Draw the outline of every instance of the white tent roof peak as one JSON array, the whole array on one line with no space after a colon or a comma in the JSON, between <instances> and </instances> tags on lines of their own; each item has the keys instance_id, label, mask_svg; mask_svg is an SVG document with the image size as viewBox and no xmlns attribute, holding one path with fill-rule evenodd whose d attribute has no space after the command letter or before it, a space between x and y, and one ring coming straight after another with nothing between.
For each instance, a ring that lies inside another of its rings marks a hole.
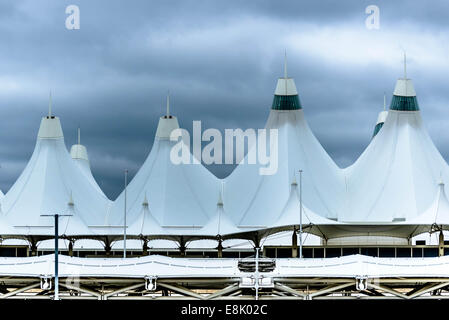
<instances>
[{"instance_id":1,"label":"white tent roof peak","mask_svg":"<svg viewBox=\"0 0 449 320\"><path fill-rule=\"evenodd\" d=\"M72 159L78 159L87 160L88 162L88 157L86 148L82 145L81 144L81 136L80 127L78 127L77 132L77 144L73 145L71 148L71 155Z\"/></svg>"},{"instance_id":2,"label":"white tent roof peak","mask_svg":"<svg viewBox=\"0 0 449 320\"><path fill-rule=\"evenodd\" d=\"M68 203L69 206L74 206L73 195L72 191L70 191L70 197Z\"/></svg>"},{"instance_id":3,"label":"white tent roof peak","mask_svg":"<svg viewBox=\"0 0 449 320\"><path fill-rule=\"evenodd\" d=\"M217 206L223 206L224 204L223 199L224 187L224 183L222 180L221 184L218 197Z\"/></svg>"},{"instance_id":4,"label":"white tent roof peak","mask_svg":"<svg viewBox=\"0 0 449 320\"><path fill-rule=\"evenodd\" d=\"M143 203L142 201L142 206L146 207L150 206L149 205L146 193L145 192Z\"/></svg>"},{"instance_id":5,"label":"white tent roof peak","mask_svg":"<svg viewBox=\"0 0 449 320\"><path fill-rule=\"evenodd\" d=\"M85 146L80 144L76 144L71 147L70 154L73 160L84 160L88 162L89 162L89 160L87 150Z\"/></svg>"},{"instance_id":6,"label":"white tent roof peak","mask_svg":"<svg viewBox=\"0 0 449 320\"><path fill-rule=\"evenodd\" d=\"M223 202L222 193L220 190L217 203L217 206L223 206Z\"/></svg>"},{"instance_id":7,"label":"white tent roof peak","mask_svg":"<svg viewBox=\"0 0 449 320\"><path fill-rule=\"evenodd\" d=\"M377 123L375 124L383 123L385 122L388 115L388 111L384 110L385 111L381 111L378 116Z\"/></svg>"},{"instance_id":8,"label":"white tent roof peak","mask_svg":"<svg viewBox=\"0 0 449 320\"><path fill-rule=\"evenodd\" d=\"M277 84L275 92L275 95L284 96L296 95L298 94L295 83L293 78L288 78L287 69L287 56L285 51L284 62L284 76L283 78L279 78Z\"/></svg>"},{"instance_id":9,"label":"white tent roof peak","mask_svg":"<svg viewBox=\"0 0 449 320\"><path fill-rule=\"evenodd\" d=\"M292 188L294 186L297 186L297 182L295 173L294 172L291 184Z\"/></svg>"},{"instance_id":10,"label":"white tent roof peak","mask_svg":"<svg viewBox=\"0 0 449 320\"><path fill-rule=\"evenodd\" d=\"M160 117L156 133L156 138L163 139L169 139L172 131L179 128L179 124L177 118L174 116L170 115L170 97L168 93L167 95L166 112L165 116Z\"/></svg>"},{"instance_id":11,"label":"white tent roof peak","mask_svg":"<svg viewBox=\"0 0 449 320\"><path fill-rule=\"evenodd\" d=\"M399 78L396 83L394 94L395 96L412 97L416 96L416 92L415 92L413 83L411 79L407 78L407 64L406 53L404 50L404 74L403 78Z\"/></svg>"},{"instance_id":12,"label":"white tent roof peak","mask_svg":"<svg viewBox=\"0 0 449 320\"><path fill-rule=\"evenodd\" d=\"M405 79L399 78L396 83L394 94L395 96L412 97L416 96L416 94L413 83L411 79Z\"/></svg>"},{"instance_id":13,"label":"white tent roof peak","mask_svg":"<svg viewBox=\"0 0 449 320\"><path fill-rule=\"evenodd\" d=\"M54 116L48 116L42 118L38 134L38 139L59 139L63 138L63 133L59 118Z\"/></svg>"},{"instance_id":14,"label":"white tent roof peak","mask_svg":"<svg viewBox=\"0 0 449 320\"><path fill-rule=\"evenodd\" d=\"M92 174L87 149L85 146L80 144L80 130L78 127L78 144L73 145L70 150L70 155L73 160L81 170L85 176L91 183L100 193L104 195L103 191L101 189Z\"/></svg>"},{"instance_id":15,"label":"white tent roof peak","mask_svg":"<svg viewBox=\"0 0 449 320\"><path fill-rule=\"evenodd\" d=\"M406 221L402 224L423 225L429 225L433 224L440 225L449 225L449 201L447 198L445 191L445 185L442 181L438 183L438 189L435 197L433 201L429 207L424 212L413 219Z\"/></svg>"}]
</instances>

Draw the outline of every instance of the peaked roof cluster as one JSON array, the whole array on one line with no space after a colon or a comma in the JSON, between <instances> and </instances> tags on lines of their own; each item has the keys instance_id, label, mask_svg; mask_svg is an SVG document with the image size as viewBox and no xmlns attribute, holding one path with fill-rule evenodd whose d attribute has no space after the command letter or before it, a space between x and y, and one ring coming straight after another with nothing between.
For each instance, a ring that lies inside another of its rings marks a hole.
<instances>
[{"instance_id":1,"label":"peaked roof cluster","mask_svg":"<svg viewBox=\"0 0 449 320\"><path fill-rule=\"evenodd\" d=\"M432 142L423 125L413 83L405 76L397 80L389 110L380 112L371 142L354 164L341 170L323 148L307 124L294 80L288 76L286 66L284 76L278 80L270 113L265 128L278 130L278 171L273 175L259 175L260 164L240 164L229 177L220 180L200 164L174 164L170 159L170 152L177 141L170 140L170 133L179 127L177 118L170 114L168 97L166 115L160 117L152 149L143 165L128 186L114 202L107 199L91 173L87 151L80 140L67 151L59 118L52 115L50 104L48 116L42 119L34 151L25 169L6 195L0 194L0 236L5 237L51 237L53 233L53 220L45 215L58 213L70 215L61 219L62 234L72 238L121 237L126 214L127 236L137 238L174 238L185 237L189 239L246 237L261 236L284 230L296 229L301 221L307 231L327 238L360 235L381 235L408 237L430 230L436 226L443 229L449 227L449 203L444 186L449 177L448 166ZM304 212L300 218L300 204Z\"/></svg>"}]
</instances>

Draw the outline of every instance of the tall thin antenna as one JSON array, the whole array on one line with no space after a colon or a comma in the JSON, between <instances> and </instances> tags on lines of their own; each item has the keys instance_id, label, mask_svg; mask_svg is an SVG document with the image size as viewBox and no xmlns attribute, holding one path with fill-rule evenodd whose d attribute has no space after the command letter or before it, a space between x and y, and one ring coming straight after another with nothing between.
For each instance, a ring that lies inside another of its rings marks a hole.
<instances>
[{"instance_id":1,"label":"tall thin antenna","mask_svg":"<svg viewBox=\"0 0 449 320\"><path fill-rule=\"evenodd\" d=\"M384 111L386 111L386 95L384 91Z\"/></svg>"},{"instance_id":2,"label":"tall thin antenna","mask_svg":"<svg viewBox=\"0 0 449 320\"><path fill-rule=\"evenodd\" d=\"M50 90L49 97L49 104L48 113L48 117L51 118L52 116L52 95Z\"/></svg>"},{"instance_id":3,"label":"tall thin antenna","mask_svg":"<svg viewBox=\"0 0 449 320\"><path fill-rule=\"evenodd\" d=\"M287 54L285 49L284 62L284 78L286 79L288 78L287 69Z\"/></svg>"},{"instance_id":4,"label":"tall thin antenna","mask_svg":"<svg viewBox=\"0 0 449 320\"><path fill-rule=\"evenodd\" d=\"M404 79L407 79L407 70L406 68L407 64L406 53L404 49Z\"/></svg>"},{"instance_id":5,"label":"tall thin antenna","mask_svg":"<svg viewBox=\"0 0 449 320\"><path fill-rule=\"evenodd\" d=\"M170 94L168 90L167 94L166 109L166 117L169 118L170 116Z\"/></svg>"},{"instance_id":6,"label":"tall thin antenna","mask_svg":"<svg viewBox=\"0 0 449 320\"><path fill-rule=\"evenodd\" d=\"M217 205L223 207L223 195L224 187L224 183L222 180L221 185L221 187L219 193L219 197ZM217 232L219 236L220 235L221 223L221 218L222 210L219 210L218 223L218 228Z\"/></svg>"},{"instance_id":7,"label":"tall thin antenna","mask_svg":"<svg viewBox=\"0 0 449 320\"><path fill-rule=\"evenodd\" d=\"M80 142L80 127L78 127L78 145L82 144Z\"/></svg>"},{"instance_id":8,"label":"tall thin antenna","mask_svg":"<svg viewBox=\"0 0 449 320\"><path fill-rule=\"evenodd\" d=\"M284 62L284 71L285 87L285 95L287 95L288 91L287 85L288 87L288 82L287 78L288 80L287 67L287 54L285 49Z\"/></svg>"}]
</instances>

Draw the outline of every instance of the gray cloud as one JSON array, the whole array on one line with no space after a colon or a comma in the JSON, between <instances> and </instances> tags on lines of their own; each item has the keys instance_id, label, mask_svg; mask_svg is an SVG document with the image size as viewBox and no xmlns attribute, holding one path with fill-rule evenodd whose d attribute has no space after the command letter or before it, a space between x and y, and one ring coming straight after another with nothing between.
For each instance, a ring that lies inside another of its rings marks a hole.
<instances>
[{"instance_id":1,"label":"gray cloud","mask_svg":"<svg viewBox=\"0 0 449 320\"><path fill-rule=\"evenodd\" d=\"M41 116L46 114L49 89L53 91L54 111L61 119L68 149L76 140L76 127L82 127L82 141L88 148L92 169L97 180L108 196L114 199L122 189L124 168L128 168L132 176L137 172L151 149L159 116L164 113L165 96L168 88L172 96L172 110L184 128L191 129L192 120L202 120L204 128L259 128L264 126L268 114L277 77L281 75L284 49L288 50L289 72L295 79L309 124L320 141L339 166L344 167L354 162L369 142L378 112L382 110L384 91L390 100L396 78L401 74L401 46L409 52L410 68L427 128L444 157L449 158L449 143L444 134L449 123L447 79L449 61L447 57L449 26L446 15L449 9L447 2L437 0L430 5L419 1L252 1L30 1L3 1L0 5L0 187L7 191L20 174L32 153ZM70 4L78 4L81 11L81 29L74 31L65 30L65 7ZM369 31L365 28L365 7L371 4L379 5L381 14L381 30ZM210 170L221 178L230 173L232 166L210 166Z\"/></svg>"}]
</instances>

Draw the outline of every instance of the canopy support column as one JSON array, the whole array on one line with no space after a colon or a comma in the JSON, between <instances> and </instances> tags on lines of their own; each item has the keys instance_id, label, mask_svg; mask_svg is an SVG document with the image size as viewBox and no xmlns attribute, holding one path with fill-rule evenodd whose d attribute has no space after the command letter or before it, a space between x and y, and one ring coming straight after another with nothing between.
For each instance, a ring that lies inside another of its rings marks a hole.
<instances>
[{"instance_id":1,"label":"canopy support column","mask_svg":"<svg viewBox=\"0 0 449 320\"><path fill-rule=\"evenodd\" d=\"M292 258L297 258L298 256L298 245L297 232L296 228L294 228L292 236Z\"/></svg>"},{"instance_id":2,"label":"canopy support column","mask_svg":"<svg viewBox=\"0 0 449 320\"><path fill-rule=\"evenodd\" d=\"M439 257L444 256L444 237L443 230L440 230L439 237Z\"/></svg>"},{"instance_id":3,"label":"canopy support column","mask_svg":"<svg viewBox=\"0 0 449 320\"><path fill-rule=\"evenodd\" d=\"M34 239L29 239L30 246L29 251L30 249L31 256L37 256L37 249L38 251L37 245L37 241L33 240Z\"/></svg>"},{"instance_id":4,"label":"canopy support column","mask_svg":"<svg viewBox=\"0 0 449 320\"><path fill-rule=\"evenodd\" d=\"M185 256L186 254L186 244L185 240L183 236L181 236L179 242L179 246L180 254L181 256Z\"/></svg>"},{"instance_id":5,"label":"canopy support column","mask_svg":"<svg viewBox=\"0 0 449 320\"><path fill-rule=\"evenodd\" d=\"M111 244L109 238L106 237L104 240L104 247L106 255L106 256L110 256L111 252Z\"/></svg>"},{"instance_id":6,"label":"canopy support column","mask_svg":"<svg viewBox=\"0 0 449 320\"><path fill-rule=\"evenodd\" d=\"M217 256L218 258L222 258L223 256L223 251L222 240L220 236L218 240L217 252Z\"/></svg>"},{"instance_id":7,"label":"canopy support column","mask_svg":"<svg viewBox=\"0 0 449 320\"><path fill-rule=\"evenodd\" d=\"M260 248L260 242L259 235L256 233L254 236L253 240L254 246L254 250L256 250L256 248Z\"/></svg>"},{"instance_id":8,"label":"canopy support column","mask_svg":"<svg viewBox=\"0 0 449 320\"><path fill-rule=\"evenodd\" d=\"M149 255L148 248L149 250L148 245L148 239L143 239L142 254L143 256L147 256Z\"/></svg>"},{"instance_id":9,"label":"canopy support column","mask_svg":"<svg viewBox=\"0 0 449 320\"><path fill-rule=\"evenodd\" d=\"M74 240L69 240L68 252L70 257L73 257L73 252Z\"/></svg>"}]
</instances>

